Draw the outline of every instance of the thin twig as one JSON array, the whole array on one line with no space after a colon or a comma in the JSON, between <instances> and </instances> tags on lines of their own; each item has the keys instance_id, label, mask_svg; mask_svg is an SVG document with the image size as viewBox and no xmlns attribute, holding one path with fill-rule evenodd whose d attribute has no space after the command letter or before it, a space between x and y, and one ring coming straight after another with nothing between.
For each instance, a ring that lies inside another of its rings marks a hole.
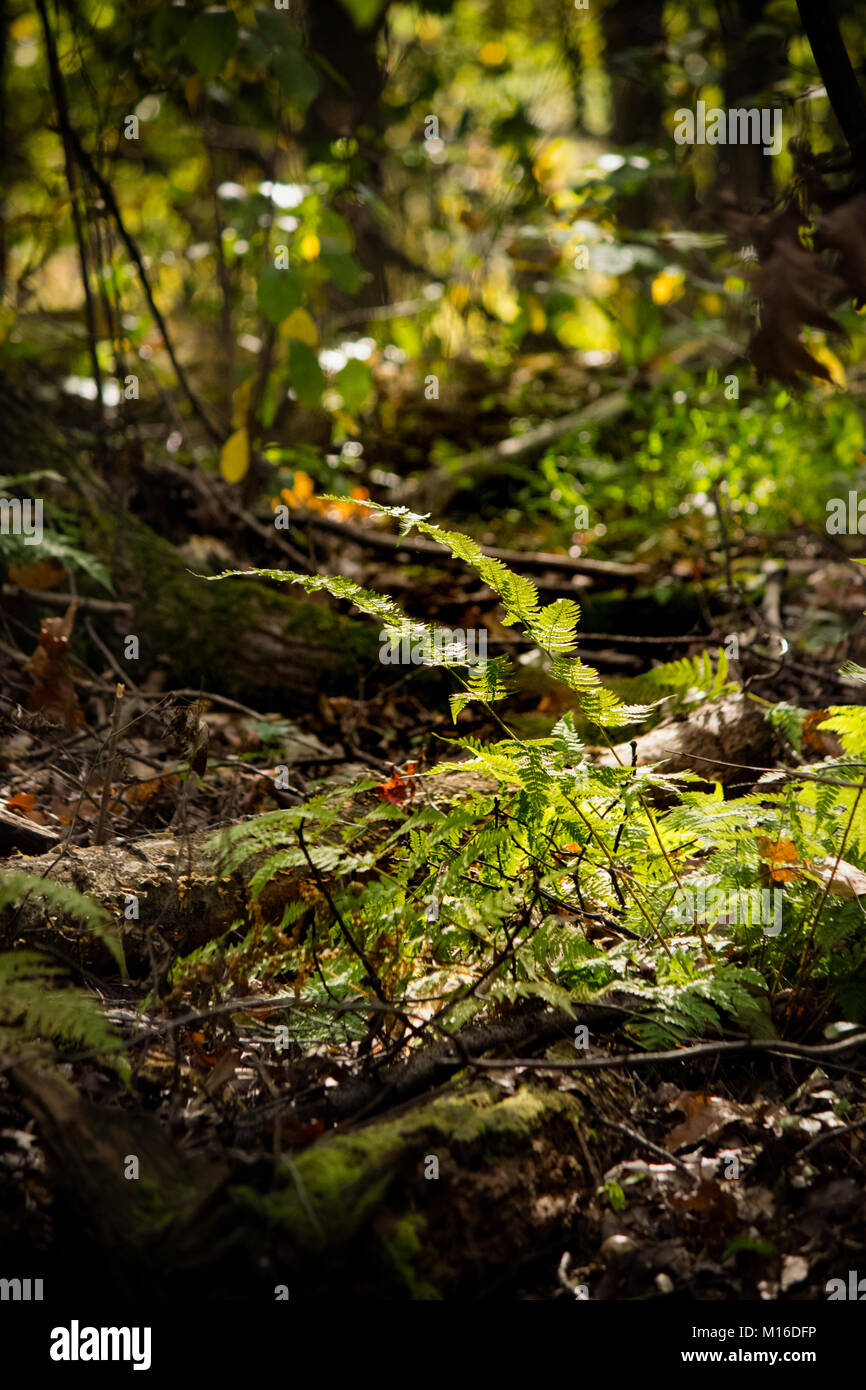
<instances>
[{"instance_id":1,"label":"thin twig","mask_svg":"<svg viewBox=\"0 0 866 1390\"><path fill-rule=\"evenodd\" d=\"M50 25L44 0L35 0L43 30L47 61L61 139L63 147L65 171L70 197L70 203L79 259L85 306L85 312L88 334L88 346L96 392L99 449L104 447L104 407L101 370L98 357L96 320L87 259L87 249L79 204L74 152L75 137L70 121L65 89L53 32Z\"/></svg>"},{"instance_id":2,"label":"thin twig","mask_svg":"<svg viewBox=\"0 0 866 1390\"><path fill-rule=\"evenodd\" d=\"M610 1120L602 1116L596 1116L597 1122L624 1135L632 1141L666 1162L671 1163L691 1177L693 1176L688 1167L682 1160L622 1123Z\"/></svg>"},{"instance_id":3,"label":"thin twig","mask_svg":"<svg viewBox=\"0 0 866 1390\"><path fill-rule=\"evenodd\" d=\"M102 795L94 843L99 846L103 843L105 826L111 791L112 778L115 761L120 722L120 716L125 690L123 683L117 683L108 744L107 761L103 784Z\"/></svg>"},{"instance_id":4,"label":"thin twig","mask_svg":"<svg viewBox=\"0 0 866 1390\"><path fill-rule=\"evenodd\" d=\"M296 829L300 847L320 891L325 898L331 910L343 936L353 953L362 964L366 971L377 997L382 1003L390 1004L375 968L364 951L354 939L332 897L329 889L319 869L311 858L304 838L302 826L299 822ZM399 1010L395 1007L394 1012L398 1014Z\"/></svg>"},{"instance_id":5,"label":"thin twig","mask_svg":"<svg viewBox=\"0 0 866 1390\"><path fill-rule=\"evenodd\" d=\"M617 1054L565 1062L533 1058L516 1058L501 1060L474 1059L472 1065L476 1068L492 1069L513 1068L535 1070L574 1071L616 1069L670 1062L689 1062L706 1057L764 1053L793 1058L818 1059L828 1058L866 1044L866 1032L862 1032L841 1041L822 1045L808 1045L777 1041L749 1040L706 1043L680 1049L658 1052Z\"/></svg>"},{"instance_id":6,"label":"thin twig","mask_svg":"<svg viewBox=\"0 0 866 1390\"><path fill-rule=\"evenodd\" d=\"M834 1128L824 1133L820 1134L809 1142L801 1151L799 1157L803 1157L820 1145L830 1140L840 1137L845 1134L850 1133L866 1126L866 1116L854 1122L840 1127Z\"/></svg>"},{"instance_id":7,"label":"thin twig","mask_svg":"<svg viewBox=\"0 0 866 1390\"><path fill-rule=\"evenodd\" d=\"M31 599L46 606L66 609L73 600L77 598L79 608L99 613L127 613L132 611L133 607L131 603L82 597L68 593L60 593L52 591L34 589L11 583L4 583L0 591L4 597L21 597Z\"/></svg>"}]
</instances>

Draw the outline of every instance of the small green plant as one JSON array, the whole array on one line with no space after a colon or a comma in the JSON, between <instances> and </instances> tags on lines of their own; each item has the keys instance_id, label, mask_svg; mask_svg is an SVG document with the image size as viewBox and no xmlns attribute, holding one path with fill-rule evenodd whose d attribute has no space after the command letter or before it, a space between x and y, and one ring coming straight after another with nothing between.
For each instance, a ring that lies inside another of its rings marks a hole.
<instances>
[{"instance_id":1,"label":"small green plant","mask_svg":"<svg viewBox=\"0 0 866 1390\"><path fill-rule=\"evenodd\" d=\"M0 529L0 576L4 576L11 569L25 569L41 561L52 561L69 571L85 574L111 592L112 586L105 567L82 546L80 529L70 514L53 504L48 525L40 529L39 534L23 535L5 527ZM61 476L49 470L39 470L28 474L0 476L0 498L8 501L21 495L28 494L31 499L42 482L63 483Z\"/></svg>"}]
</instances>

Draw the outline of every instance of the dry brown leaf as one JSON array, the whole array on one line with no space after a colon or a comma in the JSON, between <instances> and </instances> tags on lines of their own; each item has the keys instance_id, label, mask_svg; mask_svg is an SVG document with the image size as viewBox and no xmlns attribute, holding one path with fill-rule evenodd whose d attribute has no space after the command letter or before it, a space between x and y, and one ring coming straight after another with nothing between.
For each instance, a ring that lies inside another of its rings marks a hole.
<instances>
[{"instance_id":1,"label":"dry brown leaf","mask_svg":"<svg viewBox=\"0 0 866 1390\"><path fill-rule=\"evenodd\" d=\"M16 812L37 823L44 823L44 818L35 809L35 797L32 793L19 792L5 802L5 809Z\"/></svg>"},{"instance_id":2,"label":"dry brown leaf","mask_svg":"<svg viewBox=\"0 0 866 1390\"><path fill-rule=\"evenodd\" d=\"M64 617L43 619L37 648L23 668L35 677L28 701L28 708L42 712L47 718L63 723L68 733L84 724L84 715L79 706L68 662L68 646L78 604L77 600L72 602Z\"/></svg>"},{"instance_id":3,"label":"dry brown leaf","mask_svg":"<svg viewBox=\"0 0 866 1390\"><path fill-rule=\"evenodd\" d=\"M788 386L797 386L804 375L832 381L829 369L810 354L799 335L805 326L836 333L844 331L827 309L827 300L838 300L845 292L845 282L827 269L819 252L804 245L800 237L801 213L791 204L773 213L748 216L729 203L725 215L728 226L742 244L754 246L760 265L748 274L759 308L759 325L750 342L749 353L760 381L771 377Z\"/></svg>"},{"instance_id":4,"label":"dry brown leaf","mask_svg":"<svg viewBox=\"0 0 866 1390\"><path fill-rule=\"evenodd\" d=\"M841 755L843 751L841 743L835 735L827 731L820 730L819 726L822 722L830 717L829 711L822 709L809 711L803 722L802 739L804 749L825 756L835 757Z\"/></svg>"},{"instance_id":5,"label":"dry brown leaf","mask_svg":"<svg viewBox=\"0 0 866 1390\"><path fill-rule=\"evenodd\" d=\"M849 899L866 895L866 873L843 860L836 865L835 858L829 857L827 859L809 861L808 870L825 888L829 882L829 893L834 896Z\"/></svg>"},{"instance_id":6,"label":"dry brown leaf","mask_svg":"<svg viewBox=\"0 0 866 1390\"><path fill-rule=\"evenodd\" d=\"M15 583L27 588L38 590L48 590L54 588L63 580L65 573L63 566L53 557L48 557L27 565L19 566L9 565L9 578Z\"/></svg>"},{"instance_id":7,"label":"dry brown leaf","mask_svg":"<svg viewBox=\"0 0 866 1390\"><path fill-rule=\"evenodd\" d=\"M670 1205L675 1208L700 1212L711 1212L716 1215L723 1226L732 1226L737 1223L737 1208L735 1198L729 1187L715 1179L701 1181L694 1192L683 1195L671 1193L667 1199Z\"/></svg>"},{"instance_id":8,"label":"dry brown leaf","mask_svg":"<svg viewBox=\"0 0 866 1390\"><path fill-rule=\"evenodd\" d=\"M858 308L866 301L866 193L861 192L825 214L822 218L816 232L815 243L819 248L834 251L838 256L836 268Z\"/></svg>"},{"instance_id":9,"label":"dry brown leaf","mask_svg":"<svg viewBox=\"0 0 866 1390\"><path fill-rule=\"evenodd\" d=\"M674 1104L687 1118L666 1136L665 1145L671 1151L696 1144L719 1134L728 1124L746 1117L748 1113L745 1108L736 1105L722 1098L697 1092L680 1092Z\"/></svg>"}]
</instances>

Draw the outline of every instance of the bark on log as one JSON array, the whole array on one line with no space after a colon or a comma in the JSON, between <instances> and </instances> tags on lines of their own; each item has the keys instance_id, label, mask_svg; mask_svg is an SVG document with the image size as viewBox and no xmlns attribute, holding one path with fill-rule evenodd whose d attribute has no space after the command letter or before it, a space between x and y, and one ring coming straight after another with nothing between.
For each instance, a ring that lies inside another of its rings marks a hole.
<instances>
[{"instance_id":1,"label":"bark on log","mask_svg":"<svg viewBox=\"0 0 866 1390\"><path fill-rule=\"evenodd\" d=\"M685 717L668 720L637 738L637 766L659 764L659 772L672 775L685 771L694 771L712 782L719 781L725 786L756 781L762 769L769 764L774 741L773 731L765 719L762 707L740 694L707 703ZM631 764L631 751L629 743L617 746L618 757L608 750L594 752L594 760L602 765Z\"/></svg>"}]
</instances>

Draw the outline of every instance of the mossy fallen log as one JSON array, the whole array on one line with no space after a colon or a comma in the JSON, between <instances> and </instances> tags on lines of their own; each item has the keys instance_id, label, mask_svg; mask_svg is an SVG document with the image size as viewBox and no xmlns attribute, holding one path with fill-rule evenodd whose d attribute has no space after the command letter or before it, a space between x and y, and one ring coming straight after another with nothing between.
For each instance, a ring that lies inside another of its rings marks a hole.
<instances>
[{"instance_id":1,"label":"mossy fallen log","mask_svg":"<svg viewBox=\"0 0 866 1390\"><path fill-rule=\"evenodd\" d=\"M384 677L386 670L377 660L379 644L375 625L338 612L332 604L252 581L209 583L197 576L169 538L184 530L184 519L171 513L177 502L168 494L160 533L128 510L122 450L112 462L117 471L104 479L91 462L90 451L59 431L18 392L0 379L0 408L15 440L17 472L51 470L42 483L47 523L51 523L52 505L61 507L79 528L86 550L108 571L118 595L132 604L131 614L101 623L104 638L124 667L127 636L138 637L138 658L129 662L130 679L140 683L159 665L165 669L167 687L213 690L264 711L298 712L320 693L357 695L359 682ZM218 512L226 485L214 478L213 510ZM83 579L80 591L96 590L92 580Z\"/></svg>"},{"instance_id":2,"label":"mossy fallen log","mask_svg":"<svg viewBox=\"0 0 866 1390\"><path fill-rule=\"evenodd\" d=\"M235 923L252 923L249 881L267 855L253 856L230 874L222 868L226 845L222 835L236 823L227 823L219 833L210 828L187 835L163 834L141 837L133 843L66 847L31 856L15 855L0 861L0 867L52 878L101 904L116 923L128 965L150 971L155 956L182 955L223 935ZM113 968L111 954L103 939L60 913L47 913L42 899L29 898L0 910L0 950L26 943L37 948L51 938L62 944L72 960L87 969ZM255 920L280 921L287 904L294 901L307 871L295 870L277 873L257 898ZM457 798L471 787L487 785L476 773L436 773L429 786L441 798ZM373 793L355 794L346 787L342 813L348 817L368 811Z\"/></svg>"},{"instance_id":3,"label":"mossy fallen log","mask_svg":"<svg viewBox=\"0 0 866 1390\"><path fill-rule=\"evenodd\" d=\"M586 1194L584 1114L580 1099L541 1082L525 1083L508 1095L497 1085L457 1080L447 1090L360 1128L328 1134L296 1156L250 1163L193 1156L149 1115L83 1101L65 1081L19 1066L10 1078L35 1121L52 1196L54 1243L42 1252L40 1266L59 1287L73 1274L80 1296L321 1300L482 1298L562 1236L563 1249Z\"/></svg>"},{"instance_id":4,"label":"mossy fallen log","mask_svg":"<svg viewBox=\"0 0 866 1390\"><path fill-rule=\"evenodd\" d=\"M558 1229L566 1230L576 1214L586 1183L578 1132L584 1115L578 1098L533 1082L507 1096L496 1086L466 1083L393 1117L348 1132L326 1136L281 1169L278 1188L263 1196L246 1186L231 1188L232 1201L266 1219L273 1233L272 1267L275 1283L284 1283L292 1299L338 1296L341 1291L370 1298L433 1299L482 1295L508 1271L518 1269Z\"/></svg>"},{"instance_id":5,"label":"mossy fallen log","mask_svg":"<svg viewBox=\"0 0 866 1390\"><path fill-rule=\"evenodd\" d=\"M253 857L230 874L223 872L219 835L206 831L183 837L167 834L142 838L133 845L72 847L60 856L56 849L30 858L16 856L5 861L6 865L63 882L101 903L117 920L129 965L150 968L154 951L181 955L222 935L236 922L251 922L248 883L265 856ZM709 702L684 719L670 719L635 740L637 765L658 764L670 777L688 769L723 785L753 781L757 774L749 769L769 764L774 736L761 707L738 694ZM24 940L36 946L46 931L57 931L82 966L96 969L110 960L104 943L73 922L46 921L42 901L34 900L20 909L7 908L0 916L0 949ZM306 872L296 870L277 873L263 890L256 907L259 920L280 921L286 905L296 899ZM469 790L495 790L497 785L473 772L438 772L425 779L426 790L440 801L459 798ZM343 817L360 817L369 807L370 792L356 796L346 789ZM631 763L631 747L621 744L615 752L595 749L593 756L600 764ZM130 921L126 913L129 894L135 895L137 916Z\"/></svg>"}]
</instances>

